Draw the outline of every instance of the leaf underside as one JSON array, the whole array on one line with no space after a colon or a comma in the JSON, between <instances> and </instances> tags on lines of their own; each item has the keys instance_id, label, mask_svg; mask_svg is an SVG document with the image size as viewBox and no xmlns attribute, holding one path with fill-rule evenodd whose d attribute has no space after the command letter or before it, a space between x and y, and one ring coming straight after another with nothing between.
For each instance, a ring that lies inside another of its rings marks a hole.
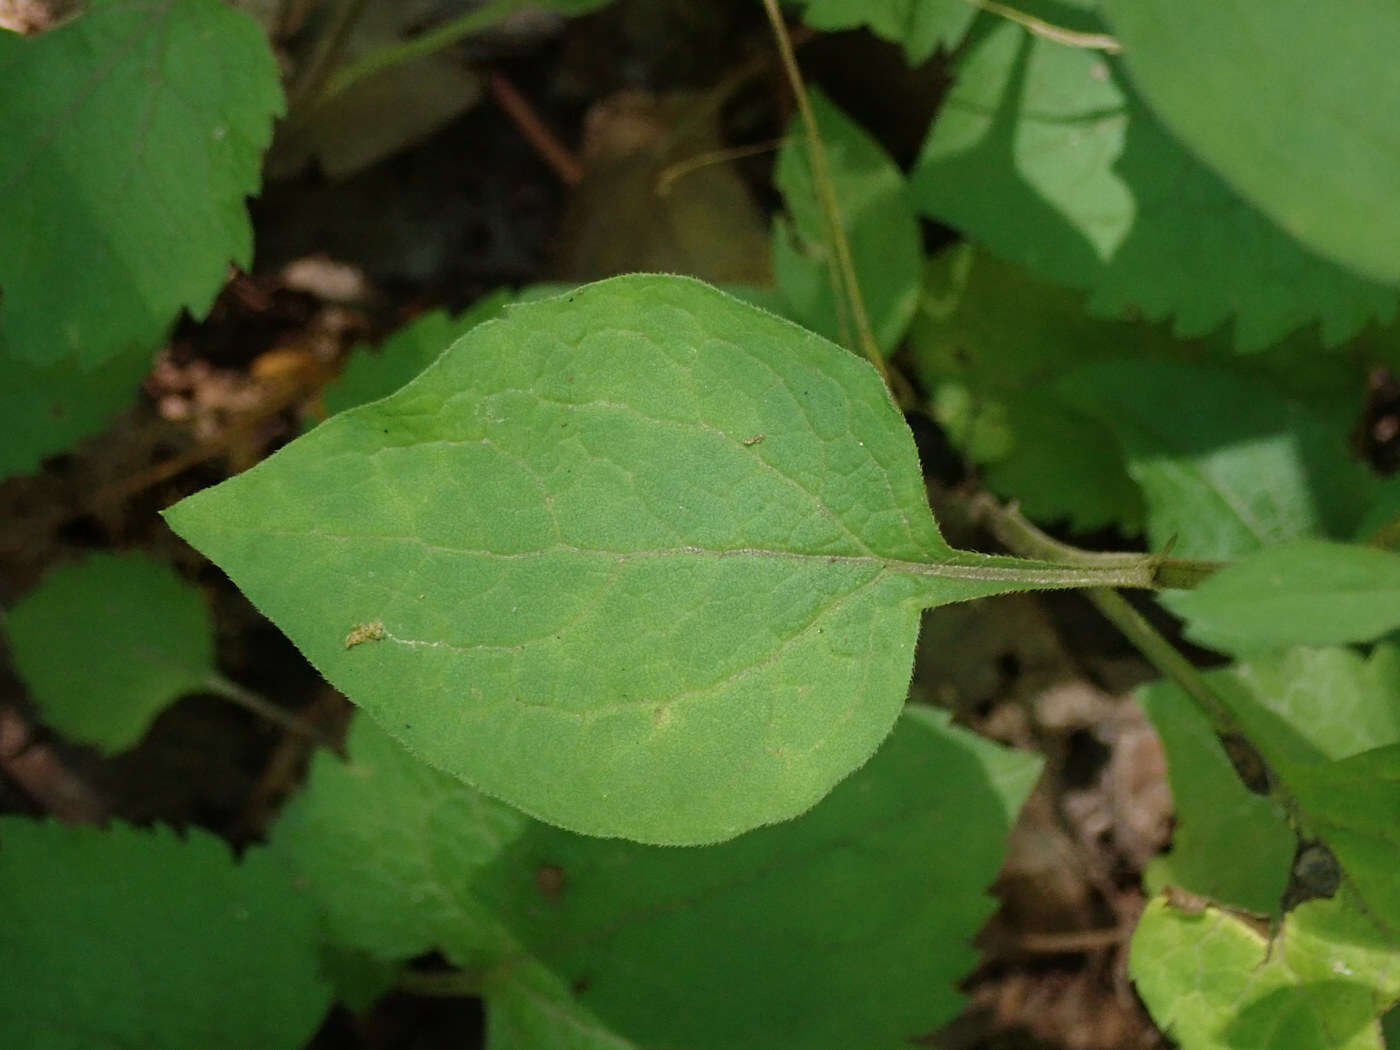
<instances>
[{"instance_id":1,"label":"leaf underside","mask_svg":"<svg viewBox=\"0 0 1400 1050\"><path fill-rule=\"evenodd\" d=\"M327 677L417 755L540 818L586 833L673 844L716 841L804 811L874 751L904 702L921 608L1016 587L992 578L1003 561L951 551L933 524L911 435L870 365L815 336L688 278L633 276L584 287L556 299L520 305L470 333L398 395L335 417L257 467L166 512L171 527L216 561Z\"/></svg>"}]
</instances>

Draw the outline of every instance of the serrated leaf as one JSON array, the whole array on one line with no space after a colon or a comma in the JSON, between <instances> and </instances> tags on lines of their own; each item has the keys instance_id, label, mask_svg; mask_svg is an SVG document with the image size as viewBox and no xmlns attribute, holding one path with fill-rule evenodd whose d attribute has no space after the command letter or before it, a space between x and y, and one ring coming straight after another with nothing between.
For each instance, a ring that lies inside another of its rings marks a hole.
<instances>
[{"instance_id":1,"label":"serrated leaf","mask_svg":"<svg viewBox=\"0 0 1400 1050\"><path fill-rule=\"evenodd\" d=\"M1173 907L1161 896L1148 904L1132 940L1130 974L1158 1025L1184 1050L1383 1050L1378 1017L1400 996L1400 953L1341 900L1307 902L1286 917L1281 931L1272 941L1245 920L1210 906L1195 914Z\"/></svg>"},{"instance_id":2,"label":"serrated leaf","mask_svg":"<svg viewBox=\"0 0 1400 1050\"><path fill-rule=\"evenodd\" d=\"M1396 315L1396 290L1361 278L1304 248L1257 211L1173 140L1153 119L1127 85L1119 61L1090 50L1066 47L1002 22L974 36L909 182L916 206L1003 256L1067 286L1090 290L1089 309L1103 318L1173 319L1178 336L1201 336L1233 318L1236 344L1243 350L1261 349L1304 325L1319 321L1324 342L1331 345L1352 337L1371 319L1387 321Z\"/></svg>"},{"instance_id":3,"label":"serrated leaf","mask_svg":"<svg viewBox=\"0 0 1400 1050\"><path fill-rule=\"evenodd\" d=\"M443 311L431 311L395 331L376 350L357 346L339 377L324 389L322 399L329 412L336 413L389 395L420 373L452 343L476 325L499 315L510 298L509 292L502 290L488 295L454 318Z\"/></svg>"},{"instance_id":4,"label":"serrated leaf","mask_svg":"<svg viewBox=\"0 0 1400 1050\"><path fill-rule=\"evenodd\" d=\"M72 359L87 369L115 356L154 348L182 308L202 316L225 281L229 261L248 266L253 243L243 198L257 190L261 157L282 104L276 63L257 23L218 0L94 0L83 15L33 39L0 32L0 201L0 288L0 352L43 365Z\"/></svg>"},{"instance_id":5,"label":"serrated leaf","mask_svg":"<svg viewBox=\"0 0 1400 1050\"><path fill-rule=\"evenodd\" d=\"M1310 0L1271 2L1265 18L1252 0L1106 0L1104 6L1134 79L1163 121L1241 194L1304 243L1378 281L1400 284L1400 215L1393 203L1400 195L1400 125L1378 100L1400 97L1400 9L1386 0L1368 0L1350 5L1344 18Z\"/></svg>"},{"instance_id":6,"label":"serrated leaf","mask_svg":"<svg viewBox=\"0 0 1400 1050\"><path fill-rule=\"evenodd\" d=\"M93 370L82 370L70 361L41 366L0 351L0 420L4 420L0 452L0 478L33 471L44 457L65 450L80 439L100 429L109 417L136 400L141 378L149 369L151 356L145 349L112 357Z\"/></svg>"},{"instance_id":7,"label":"serrated leaf","mask_svg":"<svg viewBox=\"0 0 1400 1050\"><path fill-rule=\"evenodd\" d=\"M917 306L922 267L920 233L902 173L877 142L818 91L811 92L811 104L826 153L827 167L873 335L881 351L888 355L901 341ZM808 149L803 123L794 117L779 156L774 178L793 222L775 222L773 234L773 264L778 289L790 306L787 312L805 326L839 344L856 347L852 320L841 318L832 278L833 256L828 229L808 159Z\"/></svg>"},{"instance_id":8,"label":"serrated leaf","mask_svg":"<svg viewBox=\"0 0 1400 1050\"><path fill-rule=\"evenodd\" d=\"M1168 360L1126 359L1085 365L1058 381L1058 392L1081 412L1100 421L1115 436L1125 455L1127 470L1141 488L1147 507L1147 531L1152 550L1163 550L1171 542L1176 556L1226 560L1280 542L1318 536L1348 537L1353 533L1380 484L1365 466L1345 458L1347 436L1248 372Z\"/></svg>"},{"instance_id":9,"label":"serrated leaf","mask_svg":"<svg viewBox=\"0 0 1400 1050\"><path fill-rule=\"evenodd\" d=\"M1278 545L1247 555L1213 575L1194 590L1165 593L1158 598L1186 622L1186 635L1195 642L1226 652L1237 653L1283 648L1294 645L1329 645L1370 641L1400 626L1400 554L1366 547L1314 540Z\"/></svg>"},{"instance_id":10,"label":"serrated leaf","mask_svg":"<svg viewBox=\"0 0 1400 1050\"><path fill-rule=\"evenodd\" d=\"M338 937L403 925L419 932L392 942L370 932L374 947L416 952L432 942L481 973L492 1046L651 1046L896 1047L946 1021L960 1001L953 985L974 961L968 940L993 906L983 890L998 866L1006 833L1038 772L1039 762L950 726L943 713L913 708L873 759L808 814L780 826L761 829L721 845L678 850L584 837L520 817L418 762L363 717L351 733L347 766L324 754L316 759L307 793L293 803L275 838L334 917ZM464 927L452 912L493 915L510 939ZM374 799L370 822L344 842L341 829ZM369 851L363 844L394 826L406 830Z\"/></svg>"},{"instance_id":11,"label":"serrated leaf","mask_svg":"<svg viewBox=\"0 0 1400 1050\"><path fill-rule=\"evenodd\" d=\"M965 243L943 251L928 261L918 310L909 331L912 358L925 388L931 391L934 414L956 444L983 469L983 481L1001 497L1016 499L1025 514L1040 521L1068 519L1076 529L1087 531L1114 523L1130 533L1141 529L1142 499L1108 430L1062 397L1054 380L1079 363L1117 354L1128 344L1140 353L1164 340L1160 333L1142 326L1089 318L1079 294L1031 278L1027 273Z\"/></svg>"},{"instance_id":12,"label":"serrated leaf","mask_svg":"<svg viewBox=\"0 0 1400 1050\"><path fill-rule=\"evenodd\" d=\"M678 845L715 841L803 812L874 751L903 705L921 607L1045 583L1044 565L952 552L932 522L911 435L870 365L824 340L685 277L629 276L584 287L562 298L518 306L474 330L395 396L333 418L258 466L165 512L175 530L213 558L333 683L419 756L531 814L581 832Z\"/></svg>"},{"instance_id":13,"label":"serrated leaf","mask_svg":"<svg viewBox=\"0 0 1400 1050\"><path fill-rule=\"evenodd\" d=\"M5 629L15 666L47 724L72 739L112 753L137 744L159 712L186 693L210 687L214 666L213 625L201 594L167 566L141 555L93 554L81 562L60 566L18 602L5 618Z\"/></svg>"},{"instance_id":14,"label":"serrated leaf","mask_svg":"<svg viewBox=\"0 0 1400 1050\"><path fill-rule=\"evenodd\" d=\"M224 842L195 829L181 839L168 829L140 830L118 824L106 830L0 817L0 899L5 900L5 921L0 924L0 957L6 964L0 985L0 1029L10 1050L47 1050L58 1047L140 1047L144 1050L245 1050L249 1047L294 1050L308 1040L329 1004L329 989L318 973L317 917L308 900L292 891L280 867L261 850L250 850L237 865Z\"/></svg>"},{"instance_id":15,"label":"serrated leaf","mask_svg":"<svg viewBox=\"0 0 1400 1050\"><path fill-rule=\"evenodd\" d=\"M950 50L959 44L977 13L976 7L961 0L801 0L803 21L813 28L825 31L840 31L864 26L881 38L903 46L908 64L916 65L928 60L939 47Z\"/></svg>"}]
</instances>

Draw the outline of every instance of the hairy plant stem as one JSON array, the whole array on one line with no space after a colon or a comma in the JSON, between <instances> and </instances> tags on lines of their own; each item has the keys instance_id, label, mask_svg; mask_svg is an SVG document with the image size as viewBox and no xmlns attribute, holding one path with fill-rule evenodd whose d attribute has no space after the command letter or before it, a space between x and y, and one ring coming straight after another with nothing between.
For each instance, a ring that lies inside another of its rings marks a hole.
<instances>
[{"instance_id":1,"label":"hairy plant stem","mask_svg":"<svg viewBox=\"0 0 1400 1050\"><path fill-rule=\"evenodd\" d=\"M1014 505L1004 506L988 494L979 492L969 503L972 519L985 525L997 540L1014 553L1070 566L1091 567L1149 567L1150 577L1146 586L1153 589L1192 589L1222 567L1224 563L1198 559L1179 559L1161 555L1148 555L1131 552L1101 552L1089 551L1063 543L1043 532L1021 514Z\"/></svg>"},{"instance_id":2,"label":"hairy plant stem","mask_svg":"<svg viewBox=\"0 0 1400 1050\"><path fill-rule=\"evenodd\" d=\"M786 26L776 0L764 0L764 5L790 86L793 92L806 135L808 156L813 181L827 226L827 231L834 260L831 272L839 303L844 305L854 327L854 347L873 364L894 398L895 393L890 374L874 336L857 279L849 245L841 223L841 216L824 146Z\"/></svg>"}]
</instances>

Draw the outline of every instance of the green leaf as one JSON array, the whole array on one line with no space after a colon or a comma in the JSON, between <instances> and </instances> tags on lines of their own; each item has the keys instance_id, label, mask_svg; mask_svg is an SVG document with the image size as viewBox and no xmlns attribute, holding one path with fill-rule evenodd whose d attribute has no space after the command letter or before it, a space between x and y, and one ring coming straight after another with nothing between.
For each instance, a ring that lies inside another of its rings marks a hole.
<instances>
[{"instance_id":1,"label":"green leaf","mask_svg":"<svg viewBox=\"0 0 1400 1050\"><path fill-rule=\"evenodd\" d=\"M0 478L34 470L46 456L63 451L82 438L100 429L110 416L135 402L141 379L150 367L151 354L143 349L114 357L92 370L79 369L71 360L40 366L0 350L0 419L4 420L0 452Z\"/></svg>"},{"instance_id":2,"label":"green leaf","mask_svg":"<svg viewBox=\"0 0 1400 1050\"><path fill-rule=\"evenodd\" d=\"M1243 350L1259 349L1314 321L1320 321L1323 341L1330 345L1351 338L1372 318L1387 321L1396 314L1396 290L1368 281L1306 249L1254 209L1159 127L1127 85L1118 61L1093 51L1059 45L1003 21L975 34L959 66L958 80L941 108L909 184L917 208L1053 281L1090 291L1089 310L1102 318L1173 319L1180 336L1203 335L1234 318L1236 343Z\"/></svg>"},{"instance_id":3,"label":"green leaf","mask_svg":"<svg viewBox=\"0 0 1400 1050\"><path fill-rule=\"evenodd\" d=\"M928 260L919 307L909 332L912 357L923 385L931 392L934 414L955 443L983 469L983 481L1002 498L1015 498L1026 515L1045 522L1065 519L1084 532L1114 523L1131 533L1141 528L1142 499L1107 428L1063 398L1054 380L1076 364L1118 354L1126 344L1145 352L1149 342L1169 342L1158 331L1138 325L1096 320L1084 314L1082 296L1032 278L1027 273L965 243L944 251Z\"/></svg>"},{"instance_id":4,"label":"green leaf","mask_svg":"<svg viewBox=\"0 0 1400 1050\"><path fill-rule=\"evenodd\" d=\"M1247 652L1301 645L1327 645L1370 641L1400 626L1400 554L1378 549L1312 540L1271 547L1245 557L1219 571L1194 590L1164 593L1159 599L1187 622L1186 635L1195 642L1226 652Z\"/></svg>"},{"instance_id":5,"label":"green leaf","mask_svg":"<svg viewBox=\"0 0 1400 1050\"><path fill-rule=\"evenodd\" d=\"M1296 766L1346 758L1379 746L1400 742L1400 646L1380 643L1366 657L1348 647L1317 648L1301 647L1240 662L1210 676L1224 691L1224 698L1249 736L1272 761Z\"/></svg>"},{"instance_id":6,"label":"green leaf","mask_svg":"<svg viewBox=\"0 0 1400 1050\"><path fill-rule=\"evenodd\" d=\"M347 763L323 753L314 760L308 788L294 798L275 827L271 846L294 866L300 883L322 908L331 938L340 947L385 962L404 960L439 948L459 967L479 967L503 952L500 921L471 897L474 875L526 829L529 819L409 755L369 718L359 717L353 722L346 741Z\"/></svg>"},{"instance_id":7,"label":"green leaf","mask_svg":"<svg viewBox=\"0 0 1400 1050\"><path fill-rule=\"evenodd\" d=\"M1378 281L1400 284L1400 124L1378 100L1400 97L1400 8L1387 0L1365 0L1348 6L1345 17L1310 0L1271 2L1264 17L1253 0L1106 0L1103 8L1124 48L1124 59L1144 94L1165 123L1243 196L1304 243Z\"/></svg>"},{"instance_id":8,"label":"green leaf","mask_svg":"<svg viewBox=\"0 0 1400 1050\"><path fill-rule=\"evenodd\" d=\"M1400 995L1400 952L1341 900L1311 901L1288 915L1279 934L1271 940L1244 919L1212 907L1196 912L1181 910L1160 897L1148 903L1132 940L1130 974L1158 1025L1183 1050L1383 1050L1378 1018Z\"/></svg>"},{"instance_id":9,"label":"green leaf","mask_svg":"<svg viewBox=\"0 0 1400 1050\"><path fill-rule=\"evenodd\" d=\"M317 917L308 900L291 890L280 867L263 850L251 849L237 865L223 841L194 829L182 839L169 829L140 830L118 824L106 830L0 817L0 899L5 900L5 921L0 924L0 955L6 965L0 985L0 1029L10 1050L48 1050L59 1047L140 1047L144 1050L244 1050L249 1047L293 1050L306 1044L329 1004L329 989L318 973Z\"/></svg>"},{"instance_id":10,"label":"green leaf","mask_svg":"<svg viewBox=\"0 0 1400 1050\"><path fill-rule=\"evenodd\" d=\"M477 325L499 315L510 298L510 294L503 290L489 294L455 318L440 310L427 313L395 331L375 351L365 347L356 347L340 375L323 391L323 402L329 412L336 413L389 395L420 373L458 338Z\"/></svg>"},{"instance_id":11,"label":"green leaf","mask_svg":"<svg viewBox=\"0 0 1400 1050\"><path fill-rule=\"evenodd\" d=\"M1172 682L1159 681L1138 691L1137 697L1155 726L1166 751L1175 818L1171 850L1150 862L1144 874L1145 885L1153 894L1170 885L1224 904L1259 914L1278 913L1297 843L1277 804L1245 788L1207 720L1193 707L1189 696ZM1218 687L1220 675L1209 676Z\"/></svg>"},{"instance_id":12,"label":"green leaf","mask_svg":"<svg viewBox=\"0 0 1400 1050\"><path fill-rule=\"evenodd\" d=\"M921 607L1064 580L1034 563L952 552L929 512L912 437L870 364L827 342L688 278L633 275L584 287L564 297L510 308L503 319L478 326L403 391L331 419L258 466L167 511L172 528L215 560L329 679L417 755L535 816L583 832L677 845L716 841L803 812L873 753L905 699Z\"/></svg>"},{"instance_id":13,"label":"green leaf","mask_svg":"<svg viewBox=\"0 0 1400 1050\"><path fill-rule=\"evenodd\" d=\"M875 140L820 93L812 91L811 103L827 155L827 167L876 344L886 355L900 343L917 306L922 263L920 233L902 173ZM850 320L842 321L832 279L832 254L826 222L808 160L806 139L801 121L794 117L777 163L775 178L793 222L777 221L773 233L773 262L778 289L790 305L791 315L805 326L839 344L856 346Z\"/></svg>"},{"instance_id":14,"label":"green leaf","mask_svg":"<svg viewBox=\"0 0 1400 1050\"><path fill-rule=\"evenodd\" d=\"M809 27L825 31L840 31L864 26L878 36L903 46L908 64L918 65L930 58L939 47L950 51L961 41L977 12L977 7L962 0L799 0L803 5L802 19Z\"/></svg>"},{"instance_id":15,"label":"green leaf","mask_svg":"<svg viewBox=\"0 0 1400 1050\"><path fill-rule=\"evenodd\" d=\"M1400 854L1400 744L1389 744L1333 762L1286 768L1285 775L1310 830L1330 846L1346 877L1360 895L1368 916L1388 929L1393 939L1400 943L1400 880L1396 880L1396 864Z\"/></svg>"},{"instance_id":16,"label":"green leaf","mask_svg":"<svg viewBox=\"0 0 1400 1050\"><path fill-rule=\"evenodd\" d=\"M0 352L46 365L72 359L87 369L121 354L154 348L182 307L203 315L224 282L230 260L247 267L253 246L243 199L258 188L261 157L282 104L276 62L255 22L218 0L168 0L155 4L121 0L94 0L84 15L33 39L0 32L0 184L0 288Z\"/></svg>"},{"instance_id":17,"label":"green leaf","mask_svg":"<svg viewBox=\"0 0 1400 1050\"><path fill-rule=\"evenodd\" d=\"M16 670L25 682L46 723L70 738L114 753L138 743L160 711L186 693L210 688L214 670L213 625L201 594L167 566L140 555L94 554L82 561L57 568L10 611L4 624Z\"/></svg>"},{"instance_id":18,"label":"green leaf","mask_svg":"<svg viewBox=\"0 0 1400 1050\"><path fill-rule=\"evenodd\" d=\"M1177 361L1126 359L1083 366L1058 382L1059 393L1083 413L1099 420L1114 434L1125 453L1128 473L1138 482L1147 505L1147 531L1152 549L1162 550L1173 541L1176 556L1226 560L1280 542L1318 536L1350 537L1380 484L1365 466L1345 458L1347 433L1340 427L1326 424L1303 405L1271 389L1257 374Z\"/></svg>"},{"instance_id":19,"label":"green leaf","mask_svg":"<svg viewBox=\"0 0 1400 1050\"><path fill-rule=\"evenodd\" d=\"M1172 850L1151 864L1146 877L1151 890L1171 885L1250 912L1270 914L1279 910L1296 842L1278 805L1245 789L1207 721L1177 685L1160 681L1140 691L1139 697L1166 746L1176 817ZM1333 777L1333 772L1304 770L1400 741L1400 647L1379 644L1368 658L1349 648L1298 648L1266 655L1206 674L1207 679L1267 768L1283 778L1285 789L1299 795L1313 779ZM1370 787L1375 797L1358 811L1375 814L1394 804L1382 782ZM1303 802L1312 823L1313 801ZM1326 799L1325 790L1307 796Z\"/></svg>"},{"instance_id":20,"label":"green leaf","mask_svg":"<svg viewBox=\"0 0 1400 1050\"><path fill-rule=\"evenodd\" d=\"M315 760L307 792L294 801L274 837L333 917L335 931L382 949L416 952L433 943L481 974L493 1050L511 1046L619 1047L641 1046L899 1047L945 1022L959 1006L955 983L975 961L969 938L993 908L984 890L1000 862L1005 837L1038 772L1039 761L951 727L942 712L911 708L873 759L804 817L715 846L678 850L584 837L523 818L419 763L362 717L351 732L348 765L323 754ZM487 932L459 920L465 914L495 916L501 929ZM396 922L415 933L387 941L378 933ZM406 829L366 850L381 829ZM358 829L362 806L373 799L370 819Z\"/></svg>"}]
</instances>

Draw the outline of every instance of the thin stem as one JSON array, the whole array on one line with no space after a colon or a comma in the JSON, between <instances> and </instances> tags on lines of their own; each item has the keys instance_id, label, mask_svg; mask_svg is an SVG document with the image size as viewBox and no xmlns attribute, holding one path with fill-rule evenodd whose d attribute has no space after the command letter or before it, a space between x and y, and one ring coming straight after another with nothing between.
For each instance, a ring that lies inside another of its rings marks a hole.
<instances>
[{"instance_id":1,"label":"thin stem","mask_svg":"<svg viewBox=\"0 0 1400 1050\"><path fill-rule=\"evenodd\" d=\"M1018 24L1033 34L1063 45L1076 48L1102 51L1114 54L1120 53L1122 49L1119 41L1110 35L1077 31L1053 24L995 0L963 0L968 4Z\"/></svg>"},{"instance_id":2,"label":"thin stem","mask_svg":"<svg viewBox=\"0 0 1400 1050\"><path fill-rule=\"evenodd\" d=\"M859 351L871 362L891 390L890 375L873 333L862 297L831 177L824 146L788 33L776 0L763 0L788 80L794 94L806 135L811 174L826 221L836 264L834 270L845 302L853 319Z\"/></svg>"},{"instance_id":3,"label":"thin stem","mask_svg":"<svg viewBox=\"0 0 1400 1050\"><path fill-rule=\"evenodd\" d=\"M1172 680L1184 690L1210 722L1217 735L1240 734L1241 730L1233 715L1204 676L1179 650L1142 616L1123 596L1112 590L1094 589L1085 592L1096 607L1142 654L1164 676Z\"/></svg>"},{"instance_id":4,"label":"thin stem","mask_svg":"<svg viewBox=\"0 0 1400 1050\"><path fill-rule=\"evenodd\" d=\"M777 150L789 142L788 138L779 138L760 143L710 150L671 164L664 168L658 177L655 189L656 194L663 197L669 195L676 182L690 174L714 165L730 163L737 160Z\"/></svg>"},{"instance_id":5,"label":"thin stem","mask_svg":"<svg viewBox=\"0 0 1400 1050\"><path fill-rule=\"evenodd\" d=\"M301 111L302 107L317 95L330 72L338 61L351 31L363 11L368 0L340 0L332 15L327 29L319 38L314 49L289 94L288 107L289 119Z\"/></svg>"},{"instance_id":6,"label":"thin stem","mask_svg":"<svg viewBox=\"0 0 1400 1050\"><path fill-rule=\"evenodd\" d=\"M205 682L206 688L217 695L238 705L253 713L290 731L306 737L319 745L331 746L324 734L315 726L275 705L262 696L216 673L212 673Z\"/></svg>"},{"instance_id":7,"label":"thin stem","mask_svg":"<svg viewBox=\"0 0 1400 1050\"><path fill-rule=\"evenodd\" d=\"M494 0L419 36L381 48L339 69L331 76L318 96L318 103L323 103L340 94L362 79L394 67L437 52L466 37L492 26L525 6L525 0Z\"/></svg>"}]
</instances>

